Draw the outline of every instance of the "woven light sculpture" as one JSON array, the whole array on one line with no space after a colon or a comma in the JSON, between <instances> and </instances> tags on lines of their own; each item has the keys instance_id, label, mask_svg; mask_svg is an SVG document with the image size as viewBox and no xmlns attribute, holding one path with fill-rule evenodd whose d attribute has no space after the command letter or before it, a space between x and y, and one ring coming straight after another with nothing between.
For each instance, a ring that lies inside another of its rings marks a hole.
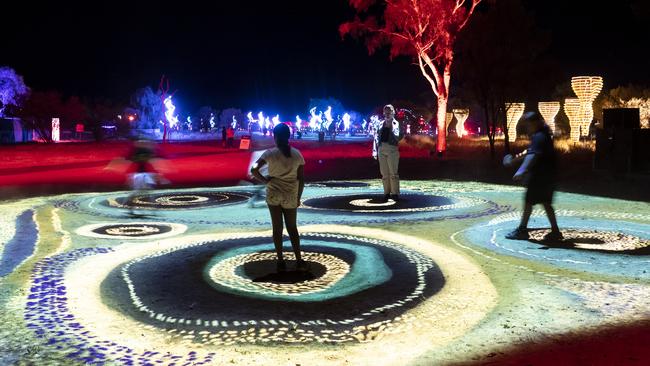
<instances>
[{"instance_id":1,"label":"woven light sculpture","mask_svg":"<svg viewBox=\"0 0 650 366\"><path fill-rule=\"evenodd\" d=\"M447 130L449 126L449 125L453 119L454 116L453 113L449 112L446 113L445 124L445 130Z\"/></svg>"},{"instance_id":2,"label":"woven light sculpture","mask_svg":"<svg viewBox=\"0 0 650 366\"><path fill-rule=\"evenodd\" d=\"M544 119L551 129L552 133L555 134L555 119L561 107L560 102L554 101L548 102L538 102L538 108L540 113Z\"/></svg>"},{"instance_id":3,"label":"woven light sculpture","mask_svg":"<svg viewBox=\"0 0 650 366\"><path fill-rule=\"evenodd\" d=\"M517 136L517 132L516 130L517 124L523 114L525 107L525 103L506 103L506 113L507 121L508 137L509 141L515 141Z\"/></svg>"},{"instance_id":4,"label":"woven light sculpture","mask_svg":"<svg viewBox=\"0 0 650 366\"><path fill-rule=\"evenodd\" d=\"M569 119L570 126L571 128L570 133L570 137L574 142L578 142L580 138L580 132L582 120L583 113L582 112L581 101L577 98L567 98L565 100L564 109L565 113Z\"/></svg>"},{"instance_id":5,"label":"woven light sculpture","mask_svg":"<svg viewBox=\"0 0 650 366\"><path fill-rule=\"evenodd\" d=\"M577 76L571 78L571 86L580 101L581 107L579 115L579 130L581 130L583 136L588 135L589 126L593 118L593 102L603 88L603 81L602 77L596 76ZM574 136L573 125L572 126L571 136Z\"/></svg>"},{"instance_id":6,"label":"woven light sculpture","mask_svg":"<svg viewBox=\"0 0 650 366\"><path fill-rule=\"evenodd\" d=\"M467 134L464 124L467 119L469 115L469 109L453 109L453 114L456 118L457 119L456 130L458 137L462 137Z\"/></svg>"}]
</instances>

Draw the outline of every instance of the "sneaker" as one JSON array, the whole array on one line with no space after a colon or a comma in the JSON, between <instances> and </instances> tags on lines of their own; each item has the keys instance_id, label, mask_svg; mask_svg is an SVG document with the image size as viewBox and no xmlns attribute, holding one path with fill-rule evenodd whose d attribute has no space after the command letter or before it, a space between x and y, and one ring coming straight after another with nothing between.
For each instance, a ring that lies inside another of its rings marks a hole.
<instances>
[{"instance_id":1,"label":"sneaker","mask_svg":"<svg viewBox=\"0 0 650 366\"><path fill-rule=\"evenodd\" d=\"M394 202L398 202L399 200L399 195L397 194L392 194L394 195L390 195L390 200L391 198Z\"/></svg>"},{"instance_id":2,"label":"sneaker","mask_svg":"<svg viewBox=\"0 0 650 366\"><path fill-rule=\"evenodd\" d=\"M557 232L552 231L551 232L546 234L543 238L543 242L544 241L556 242L563 241L563 236L560 231L555 231Z\"/></svg>"},{"instance_id":3,"label":"sneaker","mask_svg":"<svg viewBox=\"0 0 650 366\"><path fill-rule=\"evenodd\" d=\"M505 236L506 239L517 240L526 240L530 237L529 236L527 229L519 227L507 234Z\"/></svg>"},{"instance_id":4,"label":"sneaker","mask_svg":"<svg viewBox=\"0 0 650 366\"><path fill-rule=\"evenodd\" d=\"M286 270L286 262L283 260L278 260L276 264L276 268L277 272L285 272Z\"/></svg>"},{"instance_id":5,"label":"sneaker","mask_svg":"<svg viewBox=\"0 0 650 366\"><path fill-rule=\"evenodd\" d=\"M388 202L388 201L390 197L390 195L389 194L385 194L379 201L380 203L384 203Z\"/></svg>"}]
</instances>

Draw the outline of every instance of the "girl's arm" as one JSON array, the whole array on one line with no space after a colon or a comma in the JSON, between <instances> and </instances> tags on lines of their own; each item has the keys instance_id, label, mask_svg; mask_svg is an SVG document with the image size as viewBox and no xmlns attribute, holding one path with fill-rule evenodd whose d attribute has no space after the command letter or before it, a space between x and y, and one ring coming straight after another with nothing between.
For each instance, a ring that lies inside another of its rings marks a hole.
<instances>
[{"instance_id":1,"label":"girl's arm","mask_svg":"<svg viewBox=\"0 0 650 366\"><path fill-rule=\"evenodd\" d=\"M298 203L300 203L301 198L304 188L304 165L300 165L298 168L297 173L297 178L299 183L298 196Z\"/></svg>"},{"instance_id":2,"label":"girl's arm","mask_svg":"<svg viewBox=\"0 0 650 366\"><path fill-rule=\"evenodd\" d=\"M257 179L265 184L269 182L271 178L264 177L264 176L260 174L260 169L266 164L266 160L259 158L256 162L252 167L251 170L251 174Z\"/></svg>"}]
</instances>

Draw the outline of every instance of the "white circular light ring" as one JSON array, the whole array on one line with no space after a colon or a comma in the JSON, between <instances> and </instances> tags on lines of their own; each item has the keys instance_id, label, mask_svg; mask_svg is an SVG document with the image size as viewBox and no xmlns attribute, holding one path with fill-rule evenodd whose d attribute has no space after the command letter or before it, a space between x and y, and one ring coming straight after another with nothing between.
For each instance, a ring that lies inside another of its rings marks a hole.
<instances>
[{"instance_id":1,"label":"white circular light ring","mask_svg":"<svg viewBox=\"0 0 650 366\"><path fill-rule=\"evenodd\" d=\"M346 262L334 256L322 253L302 252L302 259L307 262L315 262L324 266L326 270L324 275L316 279L293 284L289 283L255 282L249 278L243 277L237 274L237 268L247 263L273 260L277 259L276 253L268 252L248 253L226 259L217 263L208 270L210 280L219 285L240 291L267 294L276 294L296 296L323 291L336 283L349 273L350 267ZM291 253L284 253L285 260L295 260L295 255Z\"/></svg>"},{"instance_id":2,"label":"white circular light ring","mask_svg":"<svg viewBox=\"0 0 650 366\"><path fill-rule=\"evenodd\" d=\"M108 239L150 240L170 237L184 233L187 229L187 226L182 224L161 222L105 222L101 223L86 225L79 228L74 231L79 235L90 237ZM114 234L101 234L94 231L107 226L115 227L110 229ZM154 233L160 230L154 226L166 226L171 228L171 231L158 234ZM149 235L141 235L143 234L151 234Z\"/></svg>"}]
</instances>

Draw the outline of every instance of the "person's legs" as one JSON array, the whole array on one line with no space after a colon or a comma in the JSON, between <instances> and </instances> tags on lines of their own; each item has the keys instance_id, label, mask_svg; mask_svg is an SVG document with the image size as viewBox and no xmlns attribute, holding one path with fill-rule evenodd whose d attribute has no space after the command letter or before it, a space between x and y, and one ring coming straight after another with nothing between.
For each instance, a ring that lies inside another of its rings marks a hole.
<instances>
[{"instance_id":1,"label":"person's legs","mask_svg":"<svg viewBox=\"0 0 650 366\"><path fill-rule=\"evenodd\" d=\"M384 193L386 201L391 190L390 181L390 172L388 164L388 155L385 150L384 146L380 146L378 152L378 158Z\"/></svg>"},{"instance_id":2,"label":"person's legs","mask_svg":"<svg viewBox=\"0 0 650 366\"><path fill-rule=\"evenodd\" d=\"M292 248L298 263L301 263L302 261L300 250L300 240L299 233L297 229L297 208L292 209L282 208L282 212L284 216L285 225L292 245Z\"/></svg>"},{"instance_id":3,"label":"person's legs","mask_svg":"<svg viewBox=\"0 0 650 366\"><path fill-rule=\"evenodd\" d=\"M524 207L520 223L519 228L520 229L526 230L532 211L532 204L525 202Z\"/></svg>"},{"instance_id":4,"label":"person's legs","mask_svg":"<svg viewBox=\"0 0 650 366\"><path fill-rule=\"evenodd\" d=\"M519 240L525 240L529 238L529 233L528 235L527 227L530 216L532 212L532 204L525 202L523 211L520 223L518 227L509 233L504 236L508 239Z\"/></svg>"},{"instance_id":5,"label":"person's legs","mask_svg":"<svg viewBox=\"0 0 650 366\"><path fill-rule=\"evenodd\" d=\"M550 202L543 204L546 214L551 225L551 232L545 235L544 240L548 240L552 241L554 240L558 241L559 240L563 240L563 237L559 229L557 222L556 216L553 208Z\"/></svg>"},{"instance_id":6,"label":"person's legs","mask_svg":"<svg viewBox=\"0 0 650 366\"><path fill-rule=\"evenodd\" d=\"M284 263L282 248L283 223L282 210L281 206L268 205L270 214L271 215L273 234L273 240L278 260L278 267L280 267L280 263Z\"/></svg>"},{"instance_id":7,"label":"person's legs","mask_svg":"<svg viewBox=\"0 0 650 366\"><path fill-rule=\"evenodd\" d=\"M390 195L394 198L392 199L397 199L400 192L399 181L398 169L399 165L399 152L398 147L394 146L390 146L390 152L388 155L387 162L389 174L390 188Z\"/></svg>"}]
</instances>

